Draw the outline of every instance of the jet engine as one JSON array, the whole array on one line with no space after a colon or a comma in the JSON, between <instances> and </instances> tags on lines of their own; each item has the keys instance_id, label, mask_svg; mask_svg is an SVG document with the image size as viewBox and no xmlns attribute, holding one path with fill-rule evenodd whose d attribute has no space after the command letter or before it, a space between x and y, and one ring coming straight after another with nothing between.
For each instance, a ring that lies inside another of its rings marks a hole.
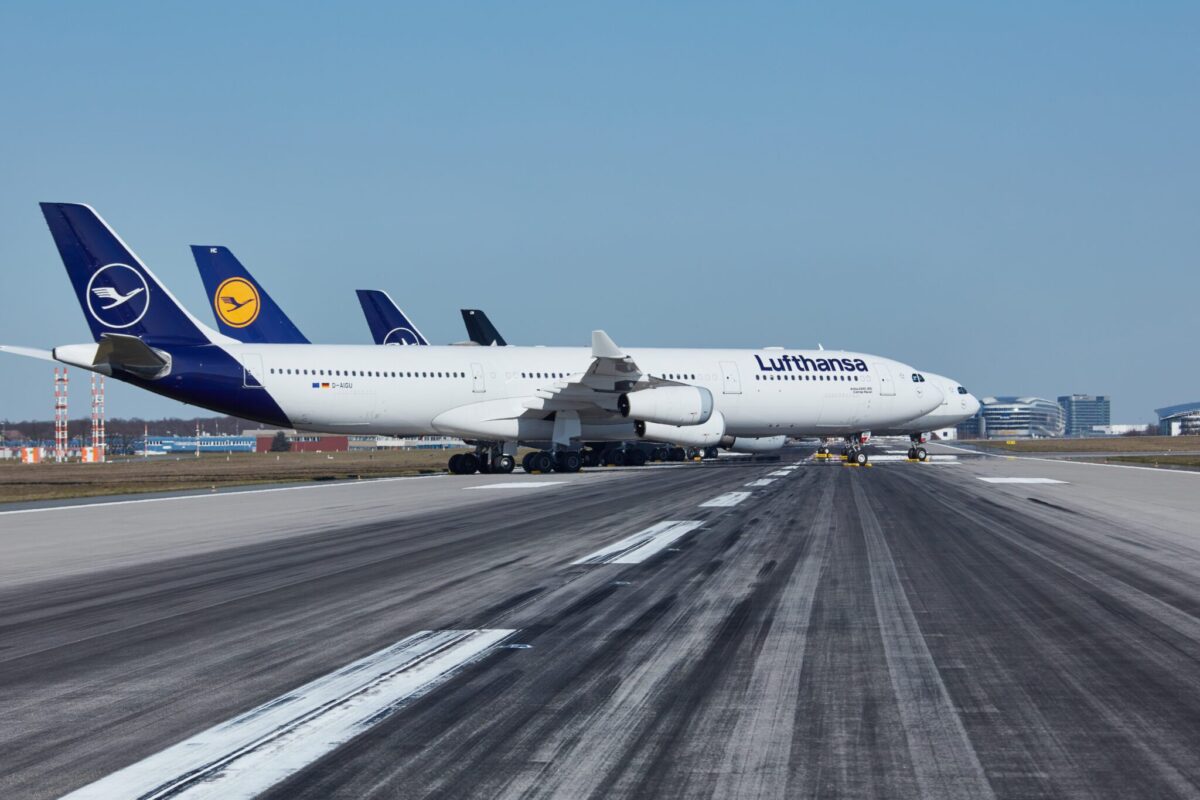
<instances>
[{"instance_id":1,"label":"jet engine","mask_svg":"<svg viewBox=\"0 0 1200 800\"><path fill-rule=\"evenodd\" d=\"M618 399L618 409L623 417L670 426L692 426L706 423L713 414L713 396L707 388L692 386L661 386L622 394Z\"/></svg>"},{"instance_id":2,"label":"jet engine","mask_svg":"<svg viewBox=\"0 0 1200 800\"><path fill-rule=\"evenodd\" d=\"M732 452L747 453L755 453L772 452L783 447L788 437L783 435L768 437L738 437L726 436L721 439L720 446Z\"/></svg>"},{"instance_id":3,"label":"jet engine","mask_svg":"<svg viewBox=\"0 0 1200 800\"><path fill-rule=\"evenodd\" d=\"M719 412L714 412L703 424L681 426L664 424L640 420L635 423L635 431L640 439L690 447L709 447L717 445L724 437L725 423L723 415Z\"/></svg>"}]
</instances>

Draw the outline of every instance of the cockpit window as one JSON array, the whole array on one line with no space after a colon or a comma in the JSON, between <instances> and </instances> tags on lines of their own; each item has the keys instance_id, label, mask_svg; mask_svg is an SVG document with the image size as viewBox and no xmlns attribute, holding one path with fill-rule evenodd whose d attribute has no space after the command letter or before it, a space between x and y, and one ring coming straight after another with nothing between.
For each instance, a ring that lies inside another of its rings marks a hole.
<instances>
[{"instance_id":1,"label":"cockpit window","mask_svg":"<svg viewBox=\"0 0 1200 800\"><path fill-rule=\"evenodd\" d=\"M958 394L963 395L969 394L968 393L968 391L963 387L958 385L957 390L956 390Z\"/></svg>"},{"instance_id":2,"label":"cockpit window","mask_svg":"<svg viewBox=\"0 0 1200 800\"><path fill-rule=\"evenodd\" d=\"M914 383L925 382L924 376L917 373L912 374L912 380Z\"/></svg>"}]
</instances>

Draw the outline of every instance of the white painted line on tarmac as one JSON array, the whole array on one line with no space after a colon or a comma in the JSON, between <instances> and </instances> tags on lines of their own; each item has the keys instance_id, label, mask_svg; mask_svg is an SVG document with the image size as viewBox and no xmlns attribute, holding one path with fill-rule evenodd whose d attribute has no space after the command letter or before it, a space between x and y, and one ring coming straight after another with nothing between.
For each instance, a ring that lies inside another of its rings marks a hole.
<instances>
[{"instance_id":1,"label":"white painted line on tarmac","mask_svg":"<svg viewBox=\"0 0 1200 800\"><path fill-rule=\"evenodd\" d=\"M332 483L320 483L259 489L242 490L232 487L215 492L164 497L156 497L115 501L85 502L68 505L0 511L0 515L20 514L70 510L84 510L102 507L216 498L227 499L237 496L281 492L366 486L373 484L400 481L425 480L446 477L445 473L436 475L407 476L387 478L373 478Z\"/></svg>"},{"instance_id":2,"label":"white painted line on tarmac","mask_svg":"<svg viewBox=\"0 0 1200 800\"><path fill-rule=\"evenodd\" d=\"M516 631L512 629L422 631L188 739L65 796L74 800L123 797L153 800L160 798L253 798L385 719L407 699L425 692L463 666L482 657Z\"/></svg>"},{"instance_id":3,"label":"white painted line on tarmac","mask_svg":"<svg viewBox=\"0 0 1200 800\"><path fill-rule=\"evenodd\" d=\"M718 496L700 505L700 507L731 507L739 504L751 496L751 492L729 492Z\"/></svg>"},{"instance_id":4,"label":"white painted line on tarmac","mask_svg":"<svg viewBox=\"0 0 1200 800\"><path fill-rule=\"evenodd\" d=\"M995 453L970 449L939 443L940 446L977 456L984 456L1009 460L1023 460L1044 462L1062 465L1074 465L1148 471L1170 475L1183 475L1200 476L1200 470L1172 469L1166 469L1158 467L1123 464L1112 464L1076 459L1062 459L1028 456L1021 456L1004 453Z\"/></svg>"},{"instance_id":5,"label":"white painted line on tarmac","mask_svg":"<svg viewBox=\"0 0 1200 800\"><path fill-rule=\"evenodd\" d=\"M669 546L679 538L702 525L701 521L664 521L572 562L573 565L626 564L640 563Z\"/></svg>"},{"instance_id":6,"label":"white painted line on tarmac","mask_svg":"<svg viewBox=\"0 0 1200 800\"><path fill-rule=\"evenodd\" d=\"M1069 482L1054 479L1034 477L987 477L975 476L981 481L994 484L1066 484Z\"/></svg>"},{"instance_id":7,"label":"white painted line on tarmac","mask_svg":"<svg viewBox=\"0 0 1200 800\"><path fill-rule=\"evenodd\" d=\"M466 490L497 489L532 489L559 486L568 483L565 481L542 481L538 482L511 482L479 485L463 487Z\"/></svg>"},{"instance_id":8,"label":"white painted line on tarmac","mask_svg":"<svg viewBox=\"0 0 1200 800\"><path fill-rule=\"evenodd\" d=\"M790 470L778 470L767 474L770 477L786 477L790 475Z\"/></svg>"},{"instance_id":9,"label":"white painted line on tarmac","mask_svg":"<svg viewBox=\"0 0 1200 800\"><path fill-rule=\"evenodd\" d=\"M777 479L773 478L762 478L764 479L759 479L746 484L744 486L751 487L762 487L767 486L773 483Z\"/></svg>"}]
</instances>

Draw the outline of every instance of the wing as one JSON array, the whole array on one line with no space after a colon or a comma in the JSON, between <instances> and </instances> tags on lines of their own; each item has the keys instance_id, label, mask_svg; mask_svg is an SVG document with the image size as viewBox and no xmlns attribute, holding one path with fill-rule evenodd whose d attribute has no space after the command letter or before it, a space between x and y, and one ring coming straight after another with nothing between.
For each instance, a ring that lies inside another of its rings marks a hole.
<instances>
[{"instance_id":1,"label":"wing","mask_svg":"<svg viewBox=\"0 0 1200 800\"><path fill-rule=\"evenodd\" d=\"M672 385L676 383L646 374L604 331L593 331L592 336L592 361L587 370L578 377L559 380L546 387L535 390L534 397L525 399L521 404L532 414L543 414L558 411L577 411L582 418L600 420L608 417L614 421L621 419L617 404L620 394L660 385Z\"/></svg>"},{"instance_id":2,"label":"wing","mask_svg":"<svg viewBox=\"0 0 1200 800\"><path fill-rule=\"evenodd\" d=\"M220 301L226 304L232 306L236 309L241 306L234 297L230 296L221 296Z\"/></svg>"},{"instance_id":3,"label":"wing","mask_svg":"<svg viewBox=\"0 0 1200 800\"><path fill-rule=\"evenodd\" d=\"M121 299L122 295L113 287L96 287L92 289L93 294L104 299Z\"/></svg>"}]
</instances>

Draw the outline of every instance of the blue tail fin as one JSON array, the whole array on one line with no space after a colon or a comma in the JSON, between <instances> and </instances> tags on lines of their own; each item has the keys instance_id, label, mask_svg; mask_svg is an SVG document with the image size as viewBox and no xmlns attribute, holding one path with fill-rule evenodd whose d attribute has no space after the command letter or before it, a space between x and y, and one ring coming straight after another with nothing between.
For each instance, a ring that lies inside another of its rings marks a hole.
<instances>
[{"instance_id":1,"label":"blue tail fin","mask_svg":"<svg viewBox=\"0 0 1200 800\"><path fill-rule=\"evenodd\" d=\"M212 307L219 331L239 341L248 343L309 344L308 340L232 253L226 247L193 245L191 249Z\"/></svg>"},{"instance_id":2,"label":"blue tail fin","mask_svg":"<svg viewBox=\"0 0 1200 800\"><path fill-rule=\"evenodd\" d=\"M95 211L86 205L63 203L41 203L41 208L95 339L99 342L105 332L137 336L150 345L189 345L209 343L215 334L189 313L99 216Z\"/></svg>"},{"instance_id":3,"label":"blue tail fin","mask_svg":"<svg viewBox=\"0 0 1200 800\"><path fill-rule=\"evenodd\" d=\"M478 309L460 309L471 342L485 346L507 346L507 343L484 312Z\"/></svg>"},{"instance_id":4,"label":"blue tail fin","mask_svg":"<svg viewBox=\"0 0 1200 800\"><path fill-rule=\"evenodd\" d=\"M376 290L357 290L358 298L376 344L415 345L429 345L428 341L408 319L385 292Z\"/></svg>"}]
</instances>

